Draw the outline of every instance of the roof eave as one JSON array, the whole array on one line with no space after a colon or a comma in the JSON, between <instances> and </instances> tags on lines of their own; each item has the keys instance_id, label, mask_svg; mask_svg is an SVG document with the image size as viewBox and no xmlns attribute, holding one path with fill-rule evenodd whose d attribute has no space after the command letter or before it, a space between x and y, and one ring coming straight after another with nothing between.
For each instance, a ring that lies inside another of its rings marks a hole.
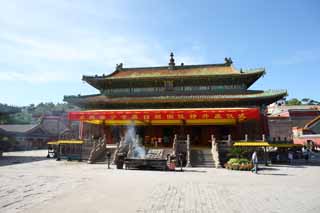
<instances>
[{"instance_id":1,"label":"roof eave","mask_svg":"<svg viewBox=\"0 0 320 213\"><path fill-rule=\"evenodd\" d=\"M251 86L259 79L266 74L266 72L264 68L260 70L255 72L249 73L247 73L247 74L255 76L256 77L251 78L253 79L251 80L246 84L247 88L247 89Z\"/></svg>"},{"instance_id":2,"label":"roof eave","mask_svg":"<svg viewBox=\"0 0 320 213\"><path fill-rule=\"evenodd\" d=\"M174 76L152 76L136 78L129 77L125 78L113 78L110 76L114 74L110 74L109 76L84 76L83 75L82 80L86 82L90 85L99 90L101 90L101 82L107 82L105 81L114 82L119 82L132 81L133 79L141 81L150 80L155 79L153 80L166 79L174 79L178 78L181 79L181 77L186 78L215 78L236 77L243 78L241 77L246 77L247 80L248 78L248 82L246 82L246 87L247 89L256 81L262 76L265 74L265 69L258 69L257 71L251 72L236 73L205 75L196 75ZM117 70L113 73L118 72Z\"/></svg>"}]
</instances>

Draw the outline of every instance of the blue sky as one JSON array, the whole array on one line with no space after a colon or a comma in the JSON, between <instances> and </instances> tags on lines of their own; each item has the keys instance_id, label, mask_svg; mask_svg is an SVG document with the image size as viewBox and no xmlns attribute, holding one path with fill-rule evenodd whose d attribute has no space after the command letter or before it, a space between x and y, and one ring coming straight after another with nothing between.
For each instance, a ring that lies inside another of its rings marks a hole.
<instances>
[{"instance_id":1,"label":"blue sky","mask_svg":"<svg viewBox=\"0 0 320 213\"><path fill-rule=\"evenodd\" d=\"M255 83L250 89L288 89L289 98L295 97L300 98L308 97L319 101L320 51L320 1L315 0L303 1L294 0L288 1L245 1L241 0L227 1L204 1L144 0L120 1L38 0L19 1L15 0L3 0L0 5L0 102L20 106L45 102L62 102L63 95L92 94L98 91L81 81L82 75L108 74L114 70L115 64L123 62L125 67L167 65L171 50L175 53L176 62L188 64L221 63L225 57L231 57L236 68L243 69L262 67L266 68L267 74Z\"/></svg>"}]
</instances>

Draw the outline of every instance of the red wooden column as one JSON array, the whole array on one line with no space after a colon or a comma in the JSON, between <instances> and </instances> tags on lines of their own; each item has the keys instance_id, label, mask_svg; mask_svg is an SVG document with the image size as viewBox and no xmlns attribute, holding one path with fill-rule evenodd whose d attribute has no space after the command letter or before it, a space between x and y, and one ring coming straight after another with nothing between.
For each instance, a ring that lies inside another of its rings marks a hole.
<instances>
[{"instance_id":1,"label":"red wooden column","mask_svg":"<svg viewBox=\"0 0 320 213\"><path fill-rule=\"evenodd\" d=\"M261 119L262 125L262 131L263 129L262 135L263 133L266 137L267 139L269 135L268 119L267 116L266 107L262 106L260 112Z\"/></svg>"},{"instance_id":2,"label":"red wooden column","mask_svg":"<svg viewBox=\"0 0 320 213\"><path fill-rule=\"evenodd\" d=\"M83 138L84 134L84 122L82 121L80 121L79 128L79 138L81 141L84 137Z\"/></svg>"},{"instance_id":3,"label":"red wooden column","mask_svg":"<svg viewBox=\"0 0 320 213\"><path fill-rule=\"evenodd\" d=\"M113 143L112 136L111 127L104 124L103 123L104 127L104 133L106 136L107 144L112 144Z\"/></svg>"}]
</instances>

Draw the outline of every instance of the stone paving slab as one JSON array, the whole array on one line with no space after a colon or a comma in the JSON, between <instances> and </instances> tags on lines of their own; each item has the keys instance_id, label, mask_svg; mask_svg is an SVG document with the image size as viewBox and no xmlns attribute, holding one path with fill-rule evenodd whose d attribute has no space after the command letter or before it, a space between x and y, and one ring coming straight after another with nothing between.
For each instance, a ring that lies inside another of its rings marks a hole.
<instances>
[{"instance_id":1,"label":"stone paving slab","mask_svg":"<svg viewBox=\"0 0 320 213\"><path fill-rule=\"evenodd\" d=\"M4 154L14 158L15 154L19 160L27 159L27 162L18 163L13 159L12 164L8 163L1 164L2 160L8 160L8 158L0 159L0 182L0 212L10 213L21 212L39 213L74 212L80 213L85 212L158 212L178 212L191 213L224 212L228 213L253 212L307 212L316 213L320 212L320 191L319 187L320 167L312 164L308 165L301 164L297 165L275 165L265 168L257 175L250 172L224 170L226 169L189 168L182 172L142 171L136 170L116 170L115 168L108 170L106 165L89 165L85 163L38 159L47 154L43 151L21 152Z\"/></svg>"}]
</instances>

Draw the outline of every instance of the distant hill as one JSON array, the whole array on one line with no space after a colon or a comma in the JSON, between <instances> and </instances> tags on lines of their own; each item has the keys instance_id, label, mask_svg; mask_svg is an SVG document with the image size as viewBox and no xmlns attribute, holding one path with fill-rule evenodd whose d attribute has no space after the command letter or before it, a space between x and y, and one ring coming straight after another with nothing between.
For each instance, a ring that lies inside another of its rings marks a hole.
<instances>
[{"instance_id":1,"label":"distant hill","mask_svg":"<svg viewBox=\"0 0 320 213\"><path fill-rule=\"evenodd\" d=\"M11 106L10 106L6 104L1 104L0 102L0 115L9 114L11 114L16 113L21 111L19 107Z\"/></svg>"},{"instance_id":2,"label":"distant hill","mask_svg":"<svg viewBox=\"0 0 320 213\"><path fill-rule=\"evenodd\" d=\"M3 104L0 105L0 114L3 107L3 112L10 112L5 114L5 115L0 117L0 123L5 124L28 124L37 123L42 116L45 115L53 115L58 116L62 115L67 112L72 111L80 110L79 108L71 105L67 103L56 103L58 104L50 103L41 103L37 105L32 104L28 106L22 107L11 107L7 105Z\"/></svg>"},{"instance_id":3,"label":"distant hill","mask_svg":"<svg viewBox=\"0 0 320 213\"><path fill-rule=\"evenodd\" d=\"M320 102L318 101L307 98L304 98L300 100L296 98L291 98L293 99L290 99L286 101L286 105L290 105L288 106L293 105L320 105Z\"/></svg>"}]
</instances>

